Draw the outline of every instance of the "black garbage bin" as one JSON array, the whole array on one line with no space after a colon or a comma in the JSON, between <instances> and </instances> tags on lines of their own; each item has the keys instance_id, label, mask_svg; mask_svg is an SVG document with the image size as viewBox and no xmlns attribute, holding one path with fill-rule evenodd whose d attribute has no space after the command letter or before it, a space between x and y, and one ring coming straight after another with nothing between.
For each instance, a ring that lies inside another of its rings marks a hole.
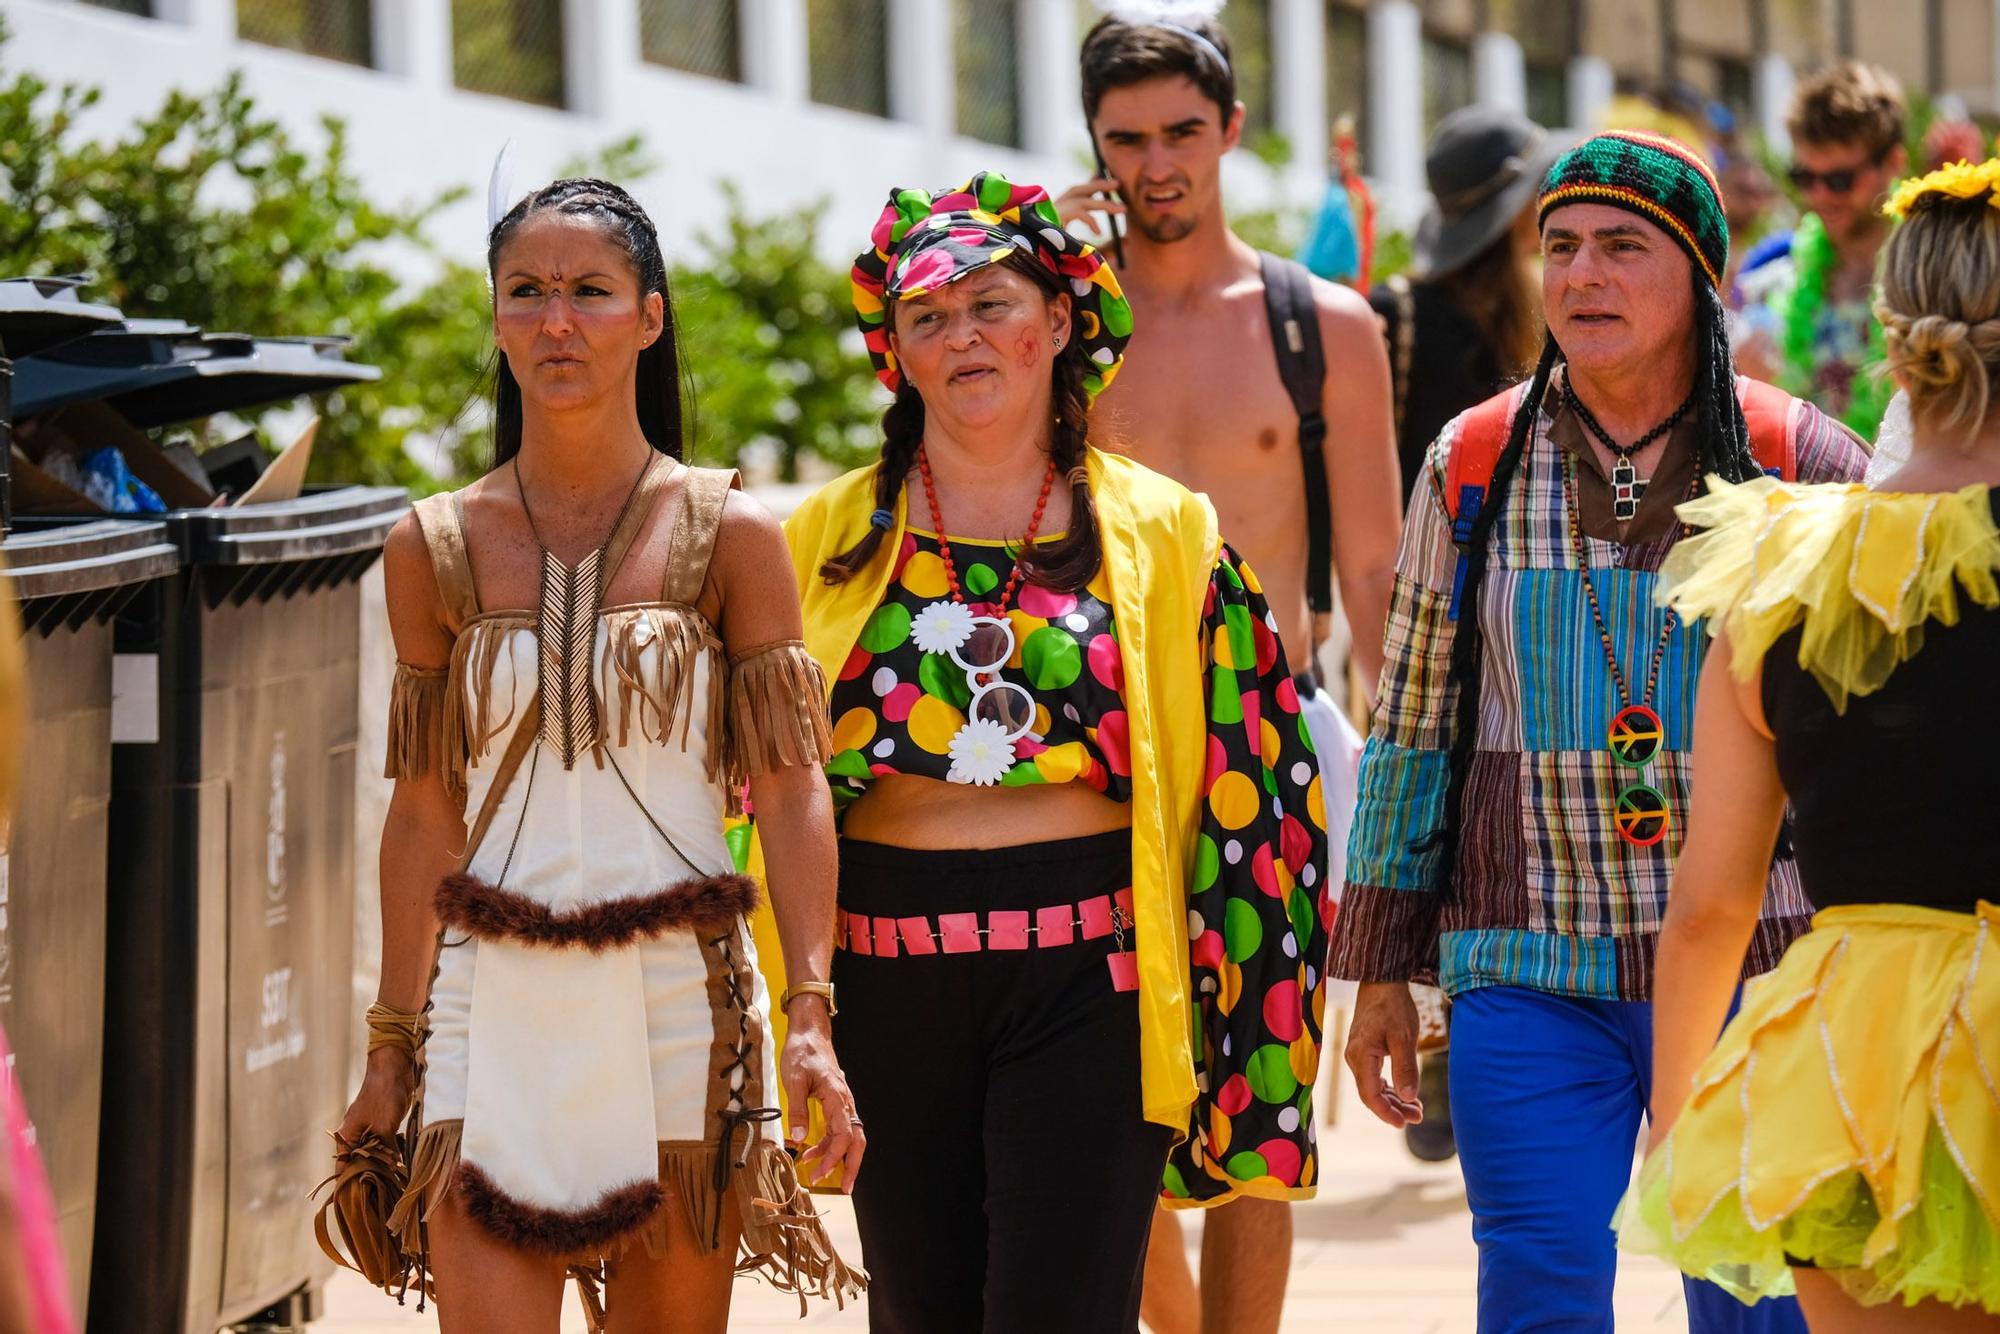
<instances>
[{"instance_id":1,"label":"black garbage bin","mask_svg":"<svg viewBox=\"0 0 2000 1334\"><path fill-rule=\"evenodd\" d=\"M9 586L22 612L28 701L20 747L24 776L0 863L0 1018L14 1050L15 1074L48 1172L76 1308L82 1312L90 1267L98 1168L106 917L105 859L114 739L129 731L143 732L148 719L114 700L113 619L124 605L157 594L159 580L177 570L180 558L162 523L103 523L11 536L0 546Z\"/></svg>"},{"instance_id":2,"label":"black garbage bin","mask_svg":"<svg viewBox=\"0 0 2000 1334\"><path fill-rule=\"evenodd\" d=\"M26 705L18 745L26 777L0 843L0 1020L10 1035L22 1097L47 1167L76 1308L83 1309L94 1222L103 1018L106 840L114 709L112 620L119 607L178 566L177 553L160 524L106 524L56 534L16 535L0 544L8 585L23 614ZM118 310L80 300L81 277L0 279L0 516L6 515L13 359L48 351L121 320Z\"/></svg>"},{"instance_id":3,"label":"black garbage bin","mask_svg":"<svg viewBox=\"0 0 2000 1334\"><path fill-rule=\"evenodd\" d=\"M303 1318L330 1270L313 1241L307 1191L327 1170L330 1130L346 1106L351 1009L354 814L360 619L358 582L408 503L398 488L340 487L280 503L172 513L165 518L184 563L153 603L119 620L119 651L157 662L158 736L152 743L119 746L114 761L102 1145L89 1329L95 1334L201 1332L270 1312L279 1320Z\"/></svg>"}]
</instances>

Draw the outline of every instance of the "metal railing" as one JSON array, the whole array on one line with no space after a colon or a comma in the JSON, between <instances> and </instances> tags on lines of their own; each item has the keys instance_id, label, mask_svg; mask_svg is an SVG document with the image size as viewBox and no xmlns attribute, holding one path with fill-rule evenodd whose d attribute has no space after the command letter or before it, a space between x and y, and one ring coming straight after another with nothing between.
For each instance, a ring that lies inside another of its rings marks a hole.
<instances>
[{"instance_id":1,"label":"metal railing","mask_svg":"<svg viewBox=\"0 0 2000 1334\"><path fill-rule=\"evenodd\" d=\"M810 97L816 103L881 116L888 115L887 45L888 37L886 0L808 0L808 48Z\"/></svg>"},{"instance_id":2,"label":"metal railing","mask_svg":"<svg viewBox=\"0 0 2000 1334\"><path fill-rule=\"evenodd\" d=\"M955 0L956 128L961 135L996 144L1018 147L1021 139L1018 18L1016 0Z\"/></svg>"},{"instance_id":3,"label":"metal railing","mask_svg":"<svg viewBox=\"0 0 2000 1334\"><path fill-rule=\"evenodd\" d=\"M1229 0L1220 13L1219 20L1229 37L1238 95L1246 109L1245 132L1250 133L1273 128L1273 85L1270 34L1270 0Z\"/></svg>"},{"instance_id":4,"label":"metal railing","mask_svg":"<svg viewBox=\"0 0 2000 1334\"><path fill-rule=\"evenodd\" d=\"M562 0L451 0L454 83L458 88L552 106L565 104Z\"/></svg>"},{"instance_id":5,"label":"metal railing","mask_svg":"<svg viewBox=\"0 0 2000 1334\"><path fill-rule=\"evenodd\" d=\"M372 64L372 0L236 0L237 32L240 39L297 50L322 57L365 66Z\"/></svg>"},{"instance_id":6,"label":"metal railing","mask_svg":"<svg viewBox=\"0 0 2000 1334\"><path fill-rule=\"evenodd\" d=\"M643 59L653 64L732 81L742 80L740 0L640 0L640 44Z\"/></svg>"}]
</instances>

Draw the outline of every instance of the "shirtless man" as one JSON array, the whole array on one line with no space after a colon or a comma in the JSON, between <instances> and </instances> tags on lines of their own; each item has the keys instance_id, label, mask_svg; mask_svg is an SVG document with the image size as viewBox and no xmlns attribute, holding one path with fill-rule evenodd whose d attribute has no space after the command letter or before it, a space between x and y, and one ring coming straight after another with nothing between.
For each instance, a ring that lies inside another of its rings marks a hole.
<instances>
[{"instance_id":1,"label":"shirtless man","mask_svg":"<svg viewBox=\"0 0 2000 1334\"><path fill-rule=\"evenodd\" d=\"M1147 23L1107 17L1084 39L1082 67L1084 109L1108 176L1074 187L1057 202L1068 222L1096 213L1123 213L1128 225L1117 273L1134 311L1135 331L1121 375L1095 406L1093 429L1103 440L1212 498L1225 536L1262 581L1290 663L1307 670L1325 632L1308 609L1305 579L1309 545L1296 412L1279 374L1257 252L1227 227L1220 190L1221 158L1239 143L1243 122L1226 37L1216 24L1194 20ZM1376 681L1400 524L1400 490L1393 434L1389 367L1379 327L1365 299L1348 288L1311 280L1328 372L1323 393L1334 562L1358 667L1371 689ZM1278 1328L1290 1258L1291 1222L1287 1201L1243 1196L1208 1214L1204 1230L1200 1300L1194 1303L1176 1219L1161 1211L1148 1264L1144 1319L1159 1334L1268 1334Z\"/></svg>"}]
</instances>

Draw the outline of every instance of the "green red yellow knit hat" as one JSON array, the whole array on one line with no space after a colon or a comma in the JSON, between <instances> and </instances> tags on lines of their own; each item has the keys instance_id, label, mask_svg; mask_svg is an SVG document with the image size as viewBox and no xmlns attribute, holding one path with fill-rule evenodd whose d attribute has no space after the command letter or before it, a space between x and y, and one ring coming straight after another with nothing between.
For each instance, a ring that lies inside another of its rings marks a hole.
<instances>
[{"instance_id":1,"label":"green red yellow knit hat","mask_svg":"<svg viewBox=\"0 0 2000 1334\"><path fill-rule=\"evenodd\" d=\"M1705 273L1711 284L1719 288L1728 257L1728 235L1721 189L1715 175L1697 151L1670 137L1641 131L1620 131L1597 134L1558 159L1546 180L1539 208L1539 221L1544 227L1552 210L1577 202L1600 203L1629 210L1667 231Z\"/></svg>"}]
</instances>

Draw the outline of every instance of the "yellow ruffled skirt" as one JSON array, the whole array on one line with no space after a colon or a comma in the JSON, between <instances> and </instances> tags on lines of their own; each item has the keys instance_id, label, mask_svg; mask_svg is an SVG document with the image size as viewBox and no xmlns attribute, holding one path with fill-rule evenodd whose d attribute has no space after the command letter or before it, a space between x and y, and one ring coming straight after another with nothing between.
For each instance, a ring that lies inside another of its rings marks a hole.
<instances>
[{"instance_id":1,"label":"yellow ruffled skirt","mask_svg":"<svg viewBox=\"0 0 2000 1334\"><path fill-rule=\"evenodd\" d=\"M1861 1302L1937 1300L2000 1312L2000 956L2000 908L1984 903L1972 915L1901 905L1844 906L1823 911L1772 974L1755 985L1696 1078L1691 1098L1661 1148L1647 1159L1619 1214L1620 1245L1660 1257L1749 1301L1792 1291L1790 1264L1803 1259L1828 1272Z\"/></svg>"}]
</instances>

